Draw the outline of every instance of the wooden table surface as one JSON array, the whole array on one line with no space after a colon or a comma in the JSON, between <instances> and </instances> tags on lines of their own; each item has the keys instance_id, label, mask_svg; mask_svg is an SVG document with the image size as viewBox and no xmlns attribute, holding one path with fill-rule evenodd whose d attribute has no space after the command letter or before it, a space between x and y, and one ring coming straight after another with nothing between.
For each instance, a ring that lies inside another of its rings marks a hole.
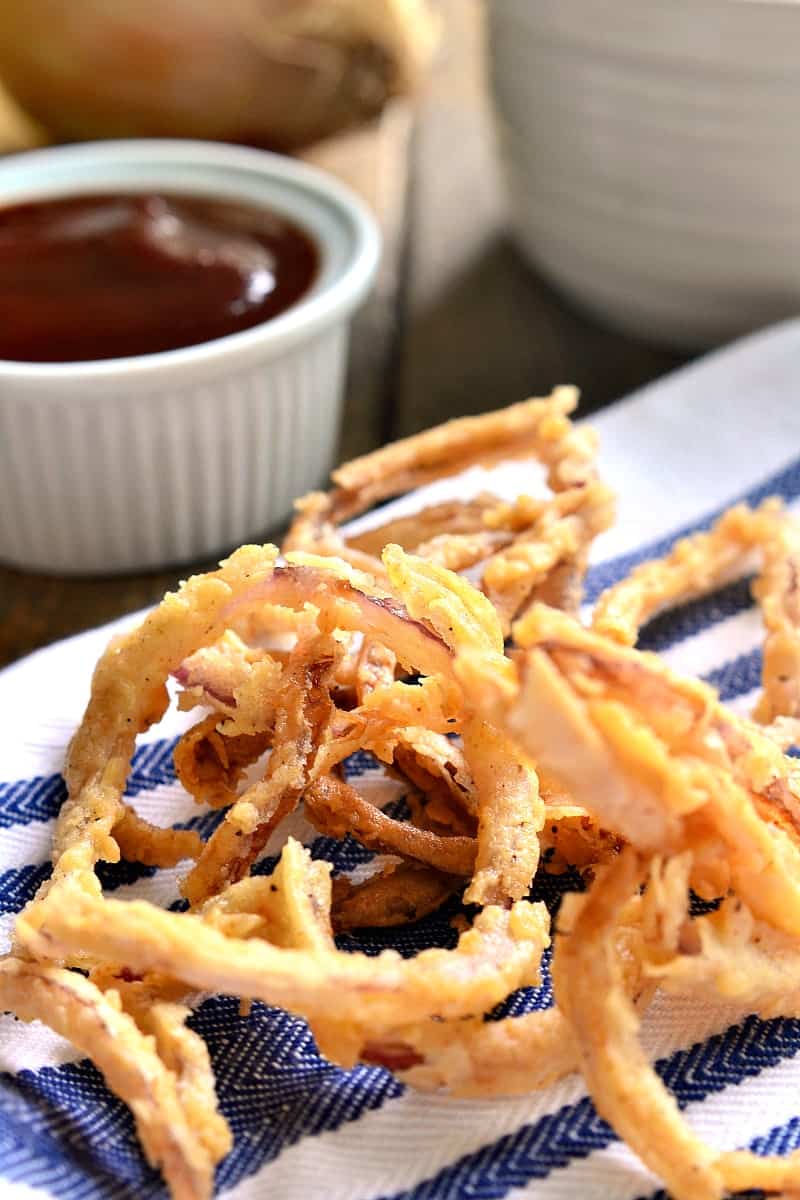
<instances>
[{"instance_id":1,"label":"wooden table surface","mask_svg":"<svg viewBox=\"0 0 800 1200\"><path fill-rule=\"evenodd\" d=\"M681 363L681 356L634 341L577 312L521 261L507 237L502 185L496 159L482 61L482 23L478 0L441 0L446 34L434 72L413 116L400 104L387 113L377 130L355 134L314 151L309 157L337 172L362 192L378 214L387 248L376 291L355 325L339 457L363 453L390 438L405 435L452 416L499 407L566 381L580 385L584 411L594 410ZM193 570L191 566L122 577L82 578L48 577L0 567L0 666L46 643L151 603Z\"/></svg>"}]
</instances>

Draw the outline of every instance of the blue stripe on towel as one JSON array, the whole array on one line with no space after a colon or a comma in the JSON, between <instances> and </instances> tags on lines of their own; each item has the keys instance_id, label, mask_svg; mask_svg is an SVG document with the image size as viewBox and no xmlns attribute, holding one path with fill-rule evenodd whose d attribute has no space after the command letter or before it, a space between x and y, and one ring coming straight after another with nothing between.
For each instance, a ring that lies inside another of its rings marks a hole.
<instances>
[{"instance_id":1,"label":"blue stripe on towel","mask_svg":"<svg viewBox=\"0 0 800 1200\"><path fill-rule=\"evenodd\" d=\"M588 1096L459 1158L413 1188L385 1195L380 1200L459 1200L466 1196L482 1200L499 1200L515 1187L523 1187L532 1179L541 1179L568 1165L572 1159L585 1158L616 1140L613 1130L596 1112ZM800 1020L780 1018L765 1022L751 1016L744 1023L729 1028L725 1033L674 1054L657 1064L657 1070L682 1105L701 1100L796 1055L800 1050Z\"/></svg>"}]
</instances>

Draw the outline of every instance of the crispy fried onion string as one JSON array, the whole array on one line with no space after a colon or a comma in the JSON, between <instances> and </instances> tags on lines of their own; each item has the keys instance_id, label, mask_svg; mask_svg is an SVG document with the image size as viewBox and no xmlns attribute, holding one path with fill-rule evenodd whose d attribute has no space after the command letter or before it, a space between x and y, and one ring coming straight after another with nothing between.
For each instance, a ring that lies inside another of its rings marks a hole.
<instances>
[{"instance_id":1,"label":"crispy fried onion string","mask_svg":"<svg viewBox=\"0 0 800 1200\"><path fill-rule=\"evenodd\" d=\"M716 1164L716 1154L688 1129L675 1103L647 1061L638 1041L638 1017L624 990L613 938L619 914L645 877L636 852L628 848L595 884L587 896L566 897L559 918L559 932L553 966L553 979L558 1004L568 1020L578 1045L582 1070L598 1112L606 1118L649 1167L659 1174L673 1195L683 1200L718 1200L724 1194L724 1180Z\"/></svg>"},{"instance_id":2,"label":"crispy fried onion string","mask_svg":"<svg viewBox=\"0 0 800 1200\"><path fill-rule=\"evenodd\" d=\"M558 388L547 398L536 398L498 413L454 421L358 459L333 473L334 488L329 494L313 493L297 503L297 516L284 543L284 550L305 550L339 557L379 578L386 578L378 555L387 543L396 543L429 562L456 571L481 566L481 587L495 606L503 633L532 600L542 600L577 612L591 543L613 521L613 494L595 475L596 436L589 428L574 428L569 419L578 399L574 388ZM543 464L552 494L548 500L523 495L510 505L487 493L464 503L447 501L347 537L339 525L378 502L475 465L528 456Z\"/></svg>"},{"instance_id":3,"label":"crispy fried onion string","mask_svg":"<svg viewBox=\"0 0 800 1200\"><path fill-rule=\"evenodd\" d=\"M336 662L336 646L328 636L322 636L298 648L285 673L283 700L276 716L274 731L275 745L269 758L264 778L248 788L227 811L224 819L206 844L195 866L183 882L182 893L195 906L245 875L278 824L294 809L313 775L315 756L332 723L334 709L325 680Z\"/></svg>"},{"instance_id":4,"label":"crispy fried onion string","mask_svg":"<svg viewBox=\"0 0 800 1200\"><path fill-rule=\"evenodd\" d=\"M167 704L166 680L192 652L217 640L225 631L231 604L272 577L277 553L274 547L246 547L238 550L217 571L192 578L175 593L168 594L138 630L115 639L100 660L94 674L90 701L83 721L70 746L65 772L69 796L59 815L53 846L54 871L53 885L77 872L90 872L97 860L118 861L119 849L112 832L124 813L121 798L137 736L162 717Z\"/></svg>"},{"instance_id":5,"label":"crispy fried onion string","mask_svg":"<svg viewBox=\"0 0 800 1200\"><path fill-rule=\"evenodd\" d=\"M646 853L678 853L691 848L695 856L692 884L702 895L720 895L731 886L756 916L792 935L800 934L800 856L796 822L800 807L800 783L795 766L760 729L723 709L710 688L669 671L656 656L616 645L603 636L583 629L570 617L538 605L514 630L521 650L518 656L519 689L499 687L472 654L458 664L463 686L481 689L496 720L603 825Z\"/></svg>"},{"instance_id":6,"label":"crispy fried onion string","mask_svg":"<svg viewBox=\"0 0 800 1200\"><path fill-rule=\"evenodd\" d=\"M398 864L390 863L374 875L358 884L352 884L344 877L339 877L333 890L332 923L337 932L368 927L386 927L416 922L435 911L461 888L463 881L447 873L413 863L406 862Z\"/></svg>"},{"instance_id":7,"label":"crispy fried onion string","mask_svg":"<svg viewBox=\"0 0 800 1200\"><path fill-rule=\"evenodd\" d=\"M212 1194L214 1166L230 1148L230 1136L222 1119L217 1115L213 1089L202 1085L201 1116L189 1093L188 1077L198 1066L188 1067L186 1041L181 1041L180 1064L176 1050L170 1056L178 1071L172 1070L157 1051L152 1037L123 1008L117 991L102 992L93 983L76 972L13 958L0 959L0 1009L12 1009L23 1021L41 1020L92 1058L111 1090L131 1107L144 1151L150 1164L160 1168L176 1200L204 1200ZM162 1045L167 1038L175 1047L186 1011L179 1006L175 1013L158 1011L149 1020L158 1030ZM207 1060L190 1031L184 1031L192 1038L189 1054Z\"/></svg>"},{"instance_id":8,"label":"crispy fried onion string","mask_svg":"<svg viewBox=\"0 0 800 1200\"><path fill-rule=\"evenodd\" d=\"M576 620L590 546L612 519L612 496L595 472L595 434L570 422L575 393L563 389L501 413L455 422L350 463L334 474L334 491L302 500L282 555L273 547L242 547L214 572L182 583L134 632L116 639L96 667L88 710L68 752L68 797L56 827L53 876L16 921L16 956L0 960L0 1002L27 1020L43 1019L93 1057L112 1089L132 1107L146 1154L180 1200L205 1200L231 1137L216 1104L208 1052L185 1021L199 992L221 991L282 1006L307 1020L322 1052L338 1064L382 1063L415 1087L463 1096L518 1094L582 1068L596 1105L680 1200L720 1200L727 1190L800 1191L800 1160L714 1152L691 1132L638 1045L638 1015L656 992L714 992L740 1009L767 1015L800 1012L800 772L784 751L800 729L800 524L775 501L730 510L708 531L683 540L662 560L644 564L599 599L590 630ZM694 598L748 571L754 557L762 570L754 586L767 631L758 725L734 715L705 684L683 678L634 647L641 625L667 605ZM195 800L221 810L219 823L205 844L192 830L155 828L122 799L136 739L164 714L171 684L181 709L203 709L174 752L177 777ZM347 532L341 523L380 501L463 468L529 456L542 463L551 495L502 500L487 492ZM370 955L337 949L334 932L418 921L459 893L482 908L471 927L458 912L456 948ZM554 952L555 1007L518 1018L484 1019L513 989L536 984L551 935L546 908L525 900L537 868L580 871L587 891L563 901ZM294 839L286 839L272 875L249 874L282 822L303 803L306 818L327 836L352 837L384 858L337 879ZM95 865L122 856L155 867L191 863L181 888L191 908L185 913L103 896ZM402 785L407 817L390 816L383 780L377 793L342 762L357 751ZM718 902L715 911L692 918L688 900L691 891ZM454 573L470 569L479 586Z\"/></svg>"},{"instance_id":9,"label":"crispy fried onion string","mask_svg":"<svg viewBox=\"0 0 800 1200\"><path fill-rule=\"evenodd\" d=\"M314 952L281 948L259 941L225 936L198 915L163 911L144 901L104 900L89 894L74 879L65 879L56 904L51 894L39 907L46 924L45 934L22 914L18 920L18 937L29 952L47 958L81 949L111 962L123 962L138 973L153 971L179 977L195 988L219 990L281 1006L308 1018L327 1016L334 1005L339 1019L368 1030L372 1025L398 1024L435 1015L453 1018L488 1009L515 988L532 980L538 967L542 933L548 924L545 906L519 901L509 910L489 906L479 914L473 927L461 936L456 951L430 949L407 961L394 951L384 951L378 957L320 949Z\"/></svg>"},{"instance_id":10,"label":"crispy fried onion string","mask_svg":"<svg viewBox=\"0 0 800 1200\"><path fill-rule=\"evenodd\" d=\"M234 803L238 797L239 786L247 770L272 744L275 731L271 728L260 733L225 735L220 731L221 720L217 713L212 713L188 730L178 742L173 757L177 778L190 795L213 808L224 808Z\"/></svg>"},{"instance_id":11,"label":"crispy fried onion string","mask_svg":"<svg viewBox=\"0 0 800 1200\"><path fill-rule=\"evenodd\" d=\"M370 1042L362 1049L361 1058L393 1069L403 1081L424 1091L444 1091L461 1097L511 1096L547 1086L579 1066L578 1047L569 1024L560 1008L555 1007L490 1022L477 1018L459 1022L426 1022L393 1031L392 1038ZM615 929L615 949L625 994L639 1012L647 1007L656 989L654 981L646 978L642 968L640 908L631 905Z\"/></svg>"},{"instance_id":12,"label":"crispy fried onion string","mask_svg":"<svg viewBox=\"0 0 800 1200\"><path fill-rule=\"evenodd\" d=\"M151 824L127 805L123 805L122 814L112 828L112 835L119 848L120 855L124 859L156 867L171 867L186 859L195 859L201 854L203 843L198 834L192 831L159 827Z\"/></svg>"},{"instance_id":13,"label":"crispy fried onion string","mask_svg":"<svg viewBox=\"0 0 800 1200\"><path fill-rule=\"evenodd\" d=\"M753 939L754 920L738 901L690 924L685 919L691 855L678 856L665 864L647 863L629 847L585 896L571 895L562 906L553 970L556 997L577 1041L583 1073L597 1108L649 1167L659 1174L676 1200L718 1200L732 1192L754 1189L794 1193L800 1184L800 1155L765 1157L742 1151L720 1153L707 1146L690 1130L661 1080L644 1056L638 1041L638 1016L625 991L613 938L622 915L632 902L651 907L644 920L646 948L642 956L645 974L668 982L674 992L711 983L725 998L737 1000L743 1014L752 1010L772 1016L776 999L781 1013L797 1011L800 947L768 926ZM643 902L638 889L647 881Z\"/></svg>"},{"instance_id":14,"label":"crispy fried onion string","mask_svg":"<svg viewBox=\"0 0 800 1200\"><path fill-rule=\"evenodd\" d=\"M598 601L592 618L595 630L625 645L635 645L641 626L667 606L696 598L742 575L752 566L756 550L761 556L761 573L752 588L761 608L766 629L762 671L763 693L753 714L760 723L769 724L779 717L800 717L800 520L785 511L782 502L772 497L753 510L741 504L725 512L711 530L679 540L665 558L639 564L628 577L604 593Z\"/></svg>"},{"instance_id":15,"label":"crispy fried onion string","mask_svg":"<svg viewBox=\"0 0 800 1200\"><path fill-rule=\"evenodd\" d=\"M456 836L441 836L406 822L393 819L361 796L354 787L335 777L328 776L316 780L305 792L305 811L308 818L320 832L333 837L343 837L348 833L367 848L381 853L396 854L444 872L466 878L472 874L475 861L475 842L473 838Z\"/></svg>"}]
</instances>

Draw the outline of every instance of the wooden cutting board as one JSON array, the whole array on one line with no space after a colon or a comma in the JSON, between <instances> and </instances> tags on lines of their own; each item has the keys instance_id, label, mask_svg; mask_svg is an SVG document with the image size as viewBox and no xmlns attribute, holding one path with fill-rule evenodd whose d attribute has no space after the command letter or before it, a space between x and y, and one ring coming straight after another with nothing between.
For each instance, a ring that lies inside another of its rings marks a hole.
<instances>
[{"instance_id":1,"label":"wooden cutting board","mask_svg":"<svg viewBox=\"0 0 800 1200\"><path fill-rule=\"evenodd\" d=\"M373 449L391 436L391 414L399 332L402 280L408 216L408 176L413 110L408 101L398 100L388 106L379 120L368 127L317 144L300 157L336 175L362 197L377 218L383 237L383 252L377 280L369 300L355 320L352 334L349 373L339 457L343 461Z\"/></svg>"},{"instance_id":2,"label":"wooden cutting board","mask_svg":"<svg viewBox=\"0 0 800 1200\"><path fill-rule=\"evenodd\" d=\"M0 154L14 153L47 144L47 136L45 130L20 110L0 81Z\"/></svg>"}]
</instances>

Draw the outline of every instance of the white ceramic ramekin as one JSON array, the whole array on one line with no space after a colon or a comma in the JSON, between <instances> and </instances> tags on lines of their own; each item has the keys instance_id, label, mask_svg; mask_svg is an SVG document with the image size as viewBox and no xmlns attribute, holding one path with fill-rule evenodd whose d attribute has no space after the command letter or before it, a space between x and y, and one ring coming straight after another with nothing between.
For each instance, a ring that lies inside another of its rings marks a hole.
<instances>
[{"instance_id":1,"label":"white ceramic ramekin","mask_svg":"<svg viewBox=\"0 0 800 1200\"><path fill-rule=\"evenodd\" d=\"M800 4L791 0L500 0L491 0L488 9L492 85L499 118L500 143L509 185L513 230L524 253L557 285L604 320L654 340L694 346L715 343L798 312L800 308L800 102Z\"/></svg>"},{"instance_id":2,"label":"white ceramic ramekin","mask_svg":"<svg viewBox=\"0 0 800 1200\"><path fill-rule=\"evenodd\" d=\"M294 497L322 483L335 450L346 361L349 320L373 281L379 254L379 235L373 218L348 190L320 171L282 157L250 149L202 142L145 140L78 145L15 156L0 162L0 205L59 195L161 190L233 199L264 206L294 218L316 241L322 258L318 276L307 296L280 316L246 331L193 347L145 356L72 364L29 364L0 360L0 561L55 572L121 572L207 557L248 539L261 537L288 516Z\"/></svg>"}]
</instances>

